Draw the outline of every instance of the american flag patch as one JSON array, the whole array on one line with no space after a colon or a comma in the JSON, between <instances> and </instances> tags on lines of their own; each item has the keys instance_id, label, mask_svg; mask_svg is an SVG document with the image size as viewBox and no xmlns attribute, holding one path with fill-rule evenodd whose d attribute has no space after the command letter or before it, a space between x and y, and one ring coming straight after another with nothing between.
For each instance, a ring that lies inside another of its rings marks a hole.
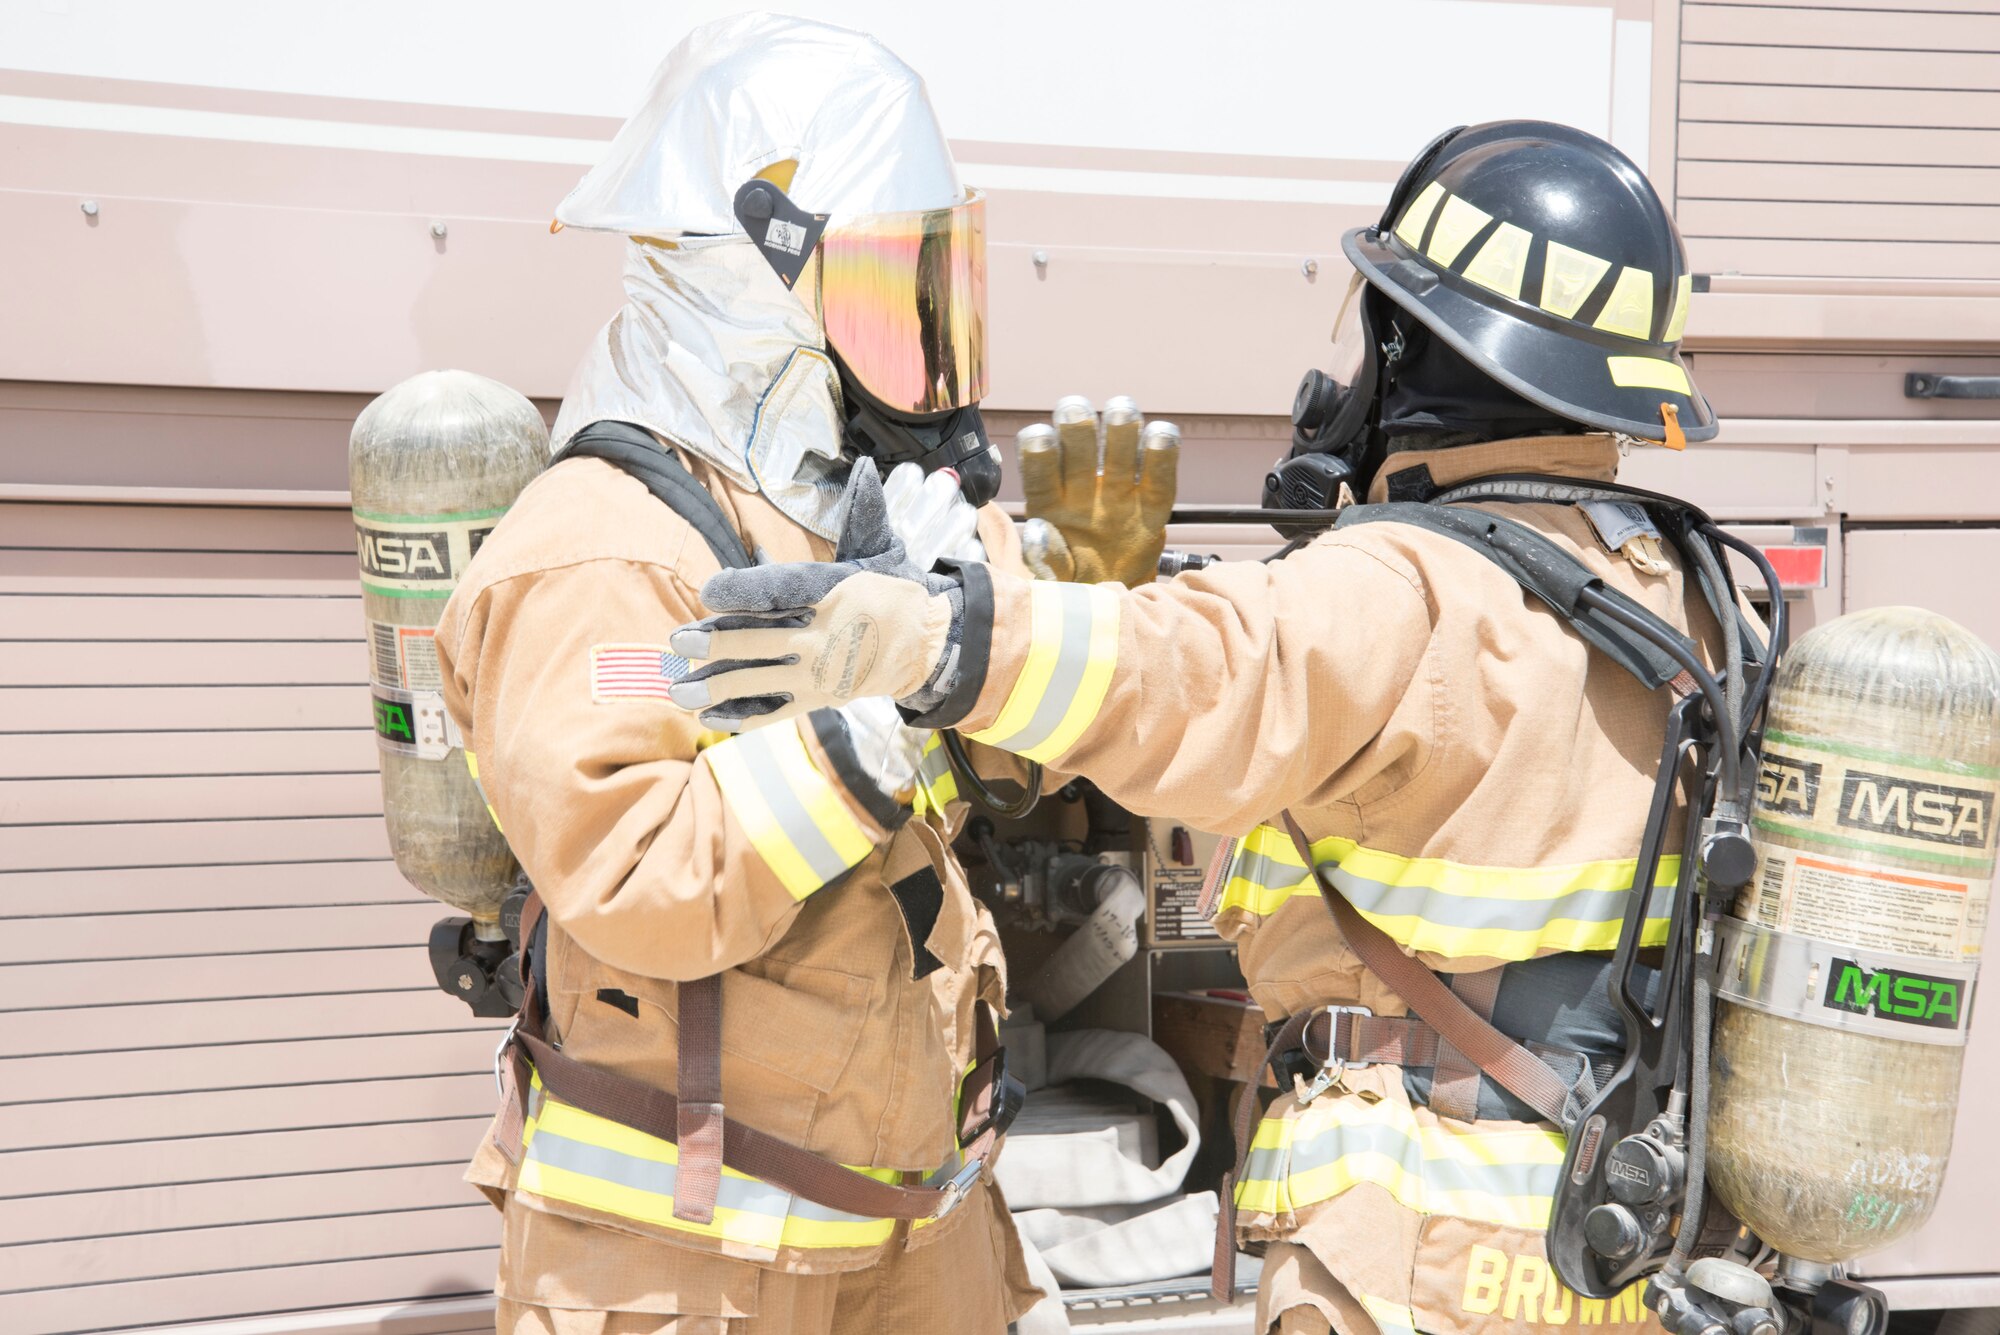
<instances>
[{"instance_id":1,"label":"american flag patch","mask_svg":"<svg viewBox=\"0 0 2000 1335\"><path fill-rule=\"evenodd\" d=\"M669 687L689 671L689 661L660 645L628 644L594 645L590 651L590 671L591 693L594 701L617 699L668 699Z\"/></svg>"}]
</instances>

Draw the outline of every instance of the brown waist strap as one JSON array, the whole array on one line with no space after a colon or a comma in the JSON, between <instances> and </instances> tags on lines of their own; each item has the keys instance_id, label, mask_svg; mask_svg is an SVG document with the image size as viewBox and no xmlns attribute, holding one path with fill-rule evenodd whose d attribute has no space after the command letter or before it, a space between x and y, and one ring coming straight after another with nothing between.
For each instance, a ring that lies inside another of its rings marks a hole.
<instances>
[{"instance_id":1,"label":"brown waist strap","mask_svg":"<svg viewBox=\"0 0 2000 1335\"><path fill-rule=\"evenodd\" d=\"M1321 897L1342 934L1363 964L1397 994L1414 1014L1434 1028L1443 1041L1552 1124L1563 1128L1574 1107L1570 1084L1528 1048L1496 1028L1436 974L1403 951L1385 932L1368 921L1318 872L1309 842L1288 810L1284 823L1305 863L1320 881ZM1490 1009L1491 997L1482 998Z\"/></svg>"},{"instance_id":2,"label":"brown waist strap","mask_svg":"<svg viewBox=\"0 0 2000 1335\"><path fill-rule=\"evenodd\" d=\"M871 1177L725 1116L720 1099L721 978L717 976L680 984L679 1095L574 1060L547 1041L539 997L530 985L516 1026L500 1053L502 1074L511 1078L513 1089L505 1092L507 1121L500 1134L510 1157L519 1153L532 1065L544 1088L561 1102L677 1145L679 1161L675 1197L675 1217L695 1223L711 1220L723 1164L829 1209L876 1218L925 1221L948 1213L974 1183L1009 1118L1004 1059L991 1010L982 1004L977 1013L976 1065L961 1084L961 1170L942 1186L901 1186ZM531 913L524 913L524 942L532 925Z\"/></svg>"},{"instance_id":3,"label":"brown waist strap","mask_svg":"<svg viewBox=\"0 0 2000 1335\"><path fill-rule=\"evenodd\" d=\"M720 1138L720 1163L830 1209L863 1216L911 1220L935 1218L952 1208L970 1183L965 1172L975 1173L990 1152L995 1133L989 1128L963 1149L968 1169L943 1187L906 1187L880 1181L726 1117L713 1119ZM524 1028L516 1040L546 1089L561 1101L655 1137L677 1143L682 1127L680 1100L666 1091L607 1073L564 1056ZM972 1088L981 1072L991 1073L995 1065L989 1058L967 1079L967 1103L976 1103ZM676 1215L682 1215L676 1190Z\"/></svg>"},{"instance_id":4,"label":"brown waist strap","mask_svg":"<svg viewBox=\"0 0 2000 1335\"><path fill-rule=\"evenodd\" d=\"M1364 965L1404 1001L1412 1017L1375 1017L1355 1008L1333 1007L1292 1015L1279 1030L1255 1076L1241 1092L1235 1120L1236 1168L1223 1180L1211 1291L1214 1298L1227 1302L1233 1290L1235 1239L1234 1188L1244 1169L1260 1103L1261 1075L1281 1054L1301 1047L1325 1070L1336 1071L1341 1063L1433 1067L1433 1110L1444 1116L1470 1121L1476 1107L1480 1071L1556 1126L1563 1128L1578 1105L1572 1086L1533 1050L1496 1029L1490 1021L1501 970L1455 976L1451 985L1402 950L1387 934L1366 919L1320 874L1308 840L1289 810L1282 818L1304 865L1311 870L1339 932Z\"/></svg>"}]
</instances>

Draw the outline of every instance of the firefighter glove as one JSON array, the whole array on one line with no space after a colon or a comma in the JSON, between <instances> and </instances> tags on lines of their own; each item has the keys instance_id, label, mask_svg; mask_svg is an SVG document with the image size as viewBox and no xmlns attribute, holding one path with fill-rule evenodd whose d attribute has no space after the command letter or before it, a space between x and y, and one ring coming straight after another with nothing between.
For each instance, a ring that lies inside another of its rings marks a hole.
<instances>
[{"instance_id":1,"label":"firefighter glove","mask_svg":"<svg viewBox=\"0 0 2000 1335\"><path fill-rule=\"evenodd\" d=\"M1178 428L1167 422L1145 423L1133 399L1121 396L1108 402L1101 422L1088 400L1067 397L1056 404L1053 426L1041 422L1021 430L1016 439L1028 517L1023 532L1024 557L1040 578L1089 583L1115 581L1134 588L1155 580L1176 490L1180 437Z\"/></svg>"},{"instance_id":2,"label":"firefighter glove","mask_svg":"<svg viewBox=\"0 0 2000 1335\"><path fill-rule=\"evenodd\" d=\"M872 459L858 458L849 481L842 529L834 562L767 564L719 572L703 585L702 601L713 615L677 630L670 639L674 652L701 665L671 688L671 698L712 729L728 733L868 697L923 701L930 693L956 638L957 609L962 605L958 581L946 575L924 575L912 565L890 524L881 484Z\"/></svg>"}]
</instances>

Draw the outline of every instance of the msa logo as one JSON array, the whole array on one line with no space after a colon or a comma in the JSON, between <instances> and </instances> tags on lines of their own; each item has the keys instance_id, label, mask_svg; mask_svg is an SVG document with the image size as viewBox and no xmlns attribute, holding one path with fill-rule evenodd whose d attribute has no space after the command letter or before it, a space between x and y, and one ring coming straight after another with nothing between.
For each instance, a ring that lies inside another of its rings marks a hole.
<instances>
[{"instance_id":1,"label":"msa logo","mask_svg":"<svg viewBox=\"0 0 2000 1335\"><path fill-rule=\"evenodd\" d=\"M407 580L443 580L452 578L449 536L446 531L416 532L389 532L357 527L357 546L362 573L380 578Z\"/></svg>"},{"instance_id":2,"label":"msa logo","mask_svg":"<svg viewBox=\"0 0 2000 1335\"><path fill-rule=\"evenodd\" d=\"M1758 777L1758 799L1773 814L1784 814L1810 820L1816 808L1822 772L1821 764L1778 754L1767 753L1762 759Z\"/></svg>"},{"instance_id":3,"label":"msa logo","mask_svg":"<svg viewBox=\"0 0 2000 1335\"><path fill-rule=\"evenodd\" d=\"M373 703L375 729L378 736L386 741L413 745L416 741L411 714L408 707L398 702L375 697Z\"/></svg>"},{"instance_id":4,"label":"msa logo","mask_svg":"<svg viewBox=\"0 0 2000 1335\"><path fill-rule=\"evenodd\" d=\"M1650 1175L1642 1165L1626 1162L1613 1158L1605 1164L1605 1176L1609 1179L1619 1179L1628 1181L1643 1187L1651 1186L1652 1182Z\"/></svg>"},{"instance_id":5,"label":"msa logo","mask_svg":"<svg viewBox=\"0 0 2000 1335\"><path fill-rule=\"evenodd\" d=\"M1844 778L1841 799L1836 818L1840 825L1865 831L1966 847L1985 847L1992 828L1992 793L1849 769Z\"/></svg>"},{"instance_id":6,"label":"msa logo","mask_svg":"<svg viewBox=\"0 0 2000 1335\"><path fill-rule=\"evenodd\" d=\"M1871 972L1852 960L1833 959L1822 1002L1827 1008L1851 1014L1866 1014L1907 1024L1955 1030L1962 1026L1962 981L1884 968Z\"/></svg>"}]
</instances>

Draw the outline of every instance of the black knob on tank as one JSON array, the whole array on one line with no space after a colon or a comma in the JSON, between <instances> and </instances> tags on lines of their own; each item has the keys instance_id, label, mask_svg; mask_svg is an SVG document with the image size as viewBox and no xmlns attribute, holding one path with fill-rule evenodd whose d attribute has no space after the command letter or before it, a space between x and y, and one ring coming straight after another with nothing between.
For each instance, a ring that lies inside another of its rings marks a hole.
<instances>
[{"instance_id":1,"label":"black knob on tank","mask_svg":"<svg viewBox=\"0 0 2000 1335\"><path fill-rule=\"evenodd\" d=\"M475 1008L484 1000L491 985L489 977L478 961L468 956L461 956L449 965L441 981L445 990Z\"/></svg>"},{"instance_id":2,"label":"black knob on tank","mask_svg":"<svg viewBox=\"0 0 2000 1335\"><path fill-rule=\"evenodd\" d=\"M1592 1209L1586 1216L1584 1223L1585 1240L1594 1252L1610 1260L1622 1260L1636 1253L1644 1242L1643 1230L1632 1212L1624 1206L1616 1204L1603 1204Z\"/></svg>"}]
</instances>

